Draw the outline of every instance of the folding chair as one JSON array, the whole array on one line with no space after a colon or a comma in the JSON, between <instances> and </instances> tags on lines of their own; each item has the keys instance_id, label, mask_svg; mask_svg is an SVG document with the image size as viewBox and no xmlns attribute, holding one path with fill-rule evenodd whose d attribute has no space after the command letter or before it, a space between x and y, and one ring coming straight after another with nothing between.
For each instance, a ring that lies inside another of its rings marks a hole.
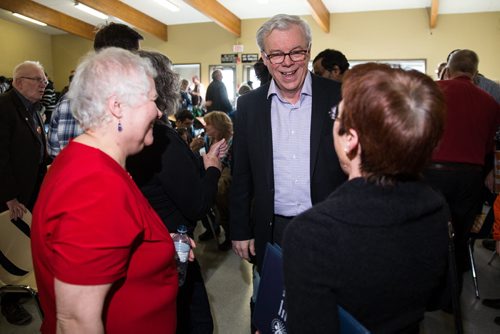
<instances>
[{"instance_id":1,"label":"folding chair","mask_svg":"<svg viewBox=\"0 0 500 334\"><path fill-rule=\"evenodd\" d=\"M473 281L475 292L476 299L480 299L480 295L479 288L478 279L475 262L474 253L474 245L476 240L486 238L490 235L493 226L494 220L494 213L492 207L487 214L482 225L480 229L477 233L470 232L468 240L467 239L468 254L471 267L471 273ZM489 260L492 261L493 257Z\"/></svg>"},{"instance_id":2,"label":"folding chair","mask_svg":"<svg viewBox=\"0 0 500 334\"><path fill-rule=\"evenodd\" d=\"M10 220L9 211L0 213L0 297L3 298L8 294L26 294L27 299L34 301L36 308L36 314L31 314L35 321L41 322L43 316L38 297L35 276L32 261L30 242L31 213L27 212L22 218L16 221ZM18 329L22 330L23 326Z\"/></svg>"}]
</instances>

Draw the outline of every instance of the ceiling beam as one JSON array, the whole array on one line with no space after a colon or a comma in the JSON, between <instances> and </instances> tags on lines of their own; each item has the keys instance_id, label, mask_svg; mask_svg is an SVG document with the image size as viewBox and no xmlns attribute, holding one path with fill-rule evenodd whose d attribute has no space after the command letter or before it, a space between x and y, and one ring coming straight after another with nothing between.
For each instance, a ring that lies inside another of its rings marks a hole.
<instances>
[{"instance_id":1,"label":"ceiling beam","mask_svg":"<svg viewBox=\"0 0 500 334\"><path fill-rule=\"evenodd\" d=\"M430 10L430 20L429 25L431 29L435 28L437 24L438 11L439 5L439 0L432 0L432 2Z\"/></svg>"},{"instance_id":2,"label":"ceiling beam","mask_svg":"<svg viewBox=\"0 0 500 334\"><path fill-rule=\"evenodd\" d=\"M330 14L327 8L322 1L323 0L308 0L308 2L312 9L312 15L314 19L324 32L329 33L330 29Z\"/></svg>"},{"instance_id":3,"label":"ceiling beam","mask_svg":"<svg viewBox=\"0 0 500 334\"><path fill-rule=\"evenodd\" d=\"M239 37L241 36L241 20L235 15L221 4L215 0L184 0L185 4L186 3L200 12L213 20L219 25L231 33Z\"/></svg>"},{"instance_id":4,"label":"ceiling beam","mask_svg":"<svg viewBox=\"0 0 500 334\"><path fill-rule=\"evenodd\" d=\"M18 13L45 23L50 26L78 36L86 39L93 40L95 35L95 27L89 24L37 3L29 0L0 0L0 8L13 12Z\"/></svg>"},{"instance_id":5,"label":"ceiling beam","mask_svg":"<svg viewBox=\"0 0 500 334\"><path fill-rule=\"evenodd\" d=\"M94 9L122 20L142 30L152 34L162 40L167 41L168 37L167 32L167 26L159 21L149 16L118 0L77 0L80 2Z\"/></svg>"}]
</instances>

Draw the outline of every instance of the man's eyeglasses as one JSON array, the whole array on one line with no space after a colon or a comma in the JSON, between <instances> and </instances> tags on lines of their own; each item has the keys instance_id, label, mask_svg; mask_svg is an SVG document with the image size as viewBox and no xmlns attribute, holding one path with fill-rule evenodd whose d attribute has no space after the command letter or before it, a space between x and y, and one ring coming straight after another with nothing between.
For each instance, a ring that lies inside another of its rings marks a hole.
<instances>
[{"instance_id":1,"label":"man's eyeglasses","mask_svg":"<svg viewBox=\"0 0 500 334\"><path fill-rule=\"evenodd\" d=\"M303 49L299 50L294 50L287 53L281 52L274 52L270 54L266 54L263 50L263 53L266 57L271 63L272 64L280 64L284 62L286 56L290 56L288 57L294 62L304 61L306 59L308 52L309 54L309 49L306 50Z\"/></svg>"},{"instance_id":2,"label":"man's eyeglasses","mask_svg":"<svg viewBox=\"0 0 500 334\"><path fill-rule=\"evenodd\" d=\"M336 120L340 120L341 119L339 115L339 106L338 104L331 108L330 112L329 110L329 115L331 119L335 122Z\"/></svg>"},{"instance_id":3,"label":"man's eyeglasses","mask_svg":"<svg viewBox=\"0 0 500 334\"><path fill-rule=\"evenodd\" d=\"M48 84L48 80L44 78L38 77L21 77L19 78L26 79L34 81L37 81L38 83L42 83L46 85Z\"/></svg>"}]
</instances>

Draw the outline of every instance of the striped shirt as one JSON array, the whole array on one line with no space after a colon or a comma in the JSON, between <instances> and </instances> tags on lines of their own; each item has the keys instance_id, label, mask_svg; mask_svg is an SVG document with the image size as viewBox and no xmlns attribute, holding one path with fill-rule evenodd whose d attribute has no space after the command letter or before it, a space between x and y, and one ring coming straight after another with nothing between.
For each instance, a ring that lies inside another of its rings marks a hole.
<instances>
[{"instance_id":1,"label":"striped shirt","mask_svg":"<svg viewBox=\"0 0 500 334\"><path fill-rule=\"evenodd\" d=\"M63 97L57 105L51 117L48 135L48 149L49 155L55 158L60 152L69 142L69 140L81 134L83 131L78 124L71 111L70 101L67 97Z\"/></svg>"}]
</instances>

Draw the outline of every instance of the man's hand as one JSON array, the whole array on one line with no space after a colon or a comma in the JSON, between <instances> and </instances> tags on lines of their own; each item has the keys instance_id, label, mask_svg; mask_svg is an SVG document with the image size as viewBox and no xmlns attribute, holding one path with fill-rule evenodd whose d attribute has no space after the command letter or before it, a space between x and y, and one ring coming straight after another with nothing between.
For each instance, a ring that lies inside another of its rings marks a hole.
<instances>
[{"instance_id":1,"label":"man's hand","mask_svg":"<svg viewBox=\"0 0 500 334\"><path fill-rule=\"evenodd\" d=\"M484 181L485 185L490 191L491 192L495 192L495 179L494 174L492 169L486 176Z\"/></svg>"},{"instance_id":2,"label":"man's hand","mask_svg":"<svg viewBox=\"0 0 500 334\"><path fill-rule=\"evenodd\" d=\"M249 239L251 240L244 240L238 241L234 240L232 241L233 251L239 256L243 259L250 261L250 255L255 256L256 255L255 250L255 244L254 246L255 240L253 239Z\"/></svg>"},{"instance_id":3,"label":"man's hand","mask_svg":"<svg viewBox=\"0 0 500 334\"><path fill-rule=\"evenodd\" d=\"M22 218L24 214L28 211L25 206L21 203L15 198L11 200L6 202L6 204L9 210L10 214L10 219L13 220L17 220L18 218Z\"/></svg>"}]
</instances>

